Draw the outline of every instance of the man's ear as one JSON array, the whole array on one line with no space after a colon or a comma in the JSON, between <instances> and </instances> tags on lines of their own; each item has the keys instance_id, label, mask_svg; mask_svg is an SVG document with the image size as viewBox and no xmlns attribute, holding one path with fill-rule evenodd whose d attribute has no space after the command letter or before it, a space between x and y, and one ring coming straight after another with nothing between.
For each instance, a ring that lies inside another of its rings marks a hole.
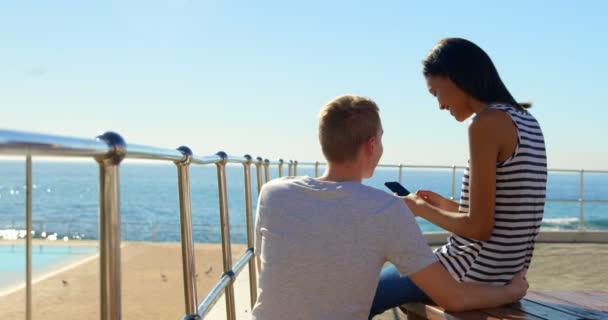
<instances>
[{"instance_id":1,"label":"man's ear","mask_svg":"<svg viewBox=\"0 0 608 320\"><path fill-rule=\"evenodd\" d=\"M375 137L371 137L365 142L364 147L366 155L372 155L376 147L376 139Z\"/></svg>"}]
</instances>

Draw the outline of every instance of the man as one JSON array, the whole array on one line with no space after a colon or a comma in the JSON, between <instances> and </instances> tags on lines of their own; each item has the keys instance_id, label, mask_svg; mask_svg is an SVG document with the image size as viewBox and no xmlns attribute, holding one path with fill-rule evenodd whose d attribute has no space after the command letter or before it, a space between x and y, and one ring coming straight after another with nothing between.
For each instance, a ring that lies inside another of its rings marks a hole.
<instances>
[{"instance_id":1,"label":"man","mask_svg":"<svg viewBox=\"0 0 608 320\"><path fill-rule=\"evenodd\" d=\"M319 138L327 164L325 174L317 179L306 177L276 179L266 184L260 192L256 222L256 252L260 271L258 300L253 310L253 319L265 320L282 319L367 319L382 267L386 261L392 262L403 275L407 275L430 298L444 308L455 311L494 306L518 300L525 294L528 286L522 273L518 274L508 286L490 286L471 283L459 283L443 268L426 243L412 214L402 199L362 184L362 179L371 177L383 153L382 138L383 132L377 106L372 100L356 96L346 95L337 98L323 107L320 113Z\"/></svg>"}]
</instances>

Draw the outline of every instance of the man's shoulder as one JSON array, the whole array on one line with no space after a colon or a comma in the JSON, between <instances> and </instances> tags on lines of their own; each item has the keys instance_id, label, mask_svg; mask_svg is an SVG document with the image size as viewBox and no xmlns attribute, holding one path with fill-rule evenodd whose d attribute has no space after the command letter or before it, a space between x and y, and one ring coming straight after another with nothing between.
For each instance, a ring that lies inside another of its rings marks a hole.
<instances>
[{"instance_id":1,"label":"man's shoulder","mask_svg":"<svg viewBox=\"0 0 608 320\"><path fill-rule=\"evenodd\" d=\"M265 197L279 193L288 192L292 192L293 186L301 183L308 177L295 177L289 176L291 177L283 177L274 179L267 182L263 185L260 192L260 196Z\"/></svg>"},{"instance_id":2,"label":"man's shoulder","mask_svg":"<svg viewBox=\"0 0 608 320\"><path fill-rule=\"evenodd\" d=\"M262 189L268 191L268 190L279 189L288 188L289 186L294 184L305 179L307 177L296 177L291 176L287 177L282 177L270 180L263 185Z\"/></svg>"},{"instance_id":3,"label":"man's shoulder","mask_svg":"<svg viewBox=\"0 0 608 320\"><path fill-rule=\"evenodd\" d=\"M317 198L321 200L344 201L350 204L365 207L392 207L403 201L389 193L379 189L356 182L341 182L341 183L322 181L309 177L283 177L267 182L263 187L260 196L265 200L297 196L302 196L310 198Z\"/></svg>"},{"instance_id":4,"label":"man's shoulder","mask_svg":"<svg viewBox=\"0 0 608 320\"><path fill-rule=\"evenodd\" d=\"M363 200L368 200L379 201L383 203L393 203L400 202L400 199L389 193L385 191L368 185L360 184L353 189L353 196Z\"/></svg>"}]
</instances>

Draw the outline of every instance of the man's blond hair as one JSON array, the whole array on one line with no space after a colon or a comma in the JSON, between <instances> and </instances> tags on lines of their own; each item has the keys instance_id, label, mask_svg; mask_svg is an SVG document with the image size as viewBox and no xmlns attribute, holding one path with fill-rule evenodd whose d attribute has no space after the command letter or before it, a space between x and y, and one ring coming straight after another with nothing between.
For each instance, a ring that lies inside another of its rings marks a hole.
<instances>
[{"instance_id":1,"label":"man's blond hair","mask_svg":"<svg viewBox=\"0 0 608 320\"><path fill-rule=\"evenodd\" d=\"M381 123L379 115L379 110L375 102L368 98L351 95L344 95L334 99L325 105L321 110L319 114L319 138L322 148L323 153L328 161L341 163L355 160L360 146L366 142L372 137L376 136L381 128Z\"/></svg>"}]
</instances>

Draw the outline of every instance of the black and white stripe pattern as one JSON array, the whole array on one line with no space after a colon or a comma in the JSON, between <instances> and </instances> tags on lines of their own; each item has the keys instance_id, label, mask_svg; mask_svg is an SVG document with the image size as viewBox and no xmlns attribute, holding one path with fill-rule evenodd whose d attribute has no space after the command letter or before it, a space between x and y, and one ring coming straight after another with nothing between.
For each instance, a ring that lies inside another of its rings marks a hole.
<instances>
[{"instance_id":1,"label":"black and white stripe pattern","mask_svg":"<svg viewBox=\"0 0 608 320\"><path fill-rule=\"evenodd\" d=\"M543 135L538 123L532 115L525 111L521 111L507 105L492 105L488 107L509 113L518 131L518 144L512 158L496 165L496 196L495 221L491 239L483 242L455 235L450 236L446 245L435 250L436 255L447 270L459 281L479 282L497 284L506 284L520 269L529 267L544 211L546 191L547 173L546 155ZM459 212L467 212L469 207L469 168L467 167L463 178Z\"/></svg>"}]
</instances>

